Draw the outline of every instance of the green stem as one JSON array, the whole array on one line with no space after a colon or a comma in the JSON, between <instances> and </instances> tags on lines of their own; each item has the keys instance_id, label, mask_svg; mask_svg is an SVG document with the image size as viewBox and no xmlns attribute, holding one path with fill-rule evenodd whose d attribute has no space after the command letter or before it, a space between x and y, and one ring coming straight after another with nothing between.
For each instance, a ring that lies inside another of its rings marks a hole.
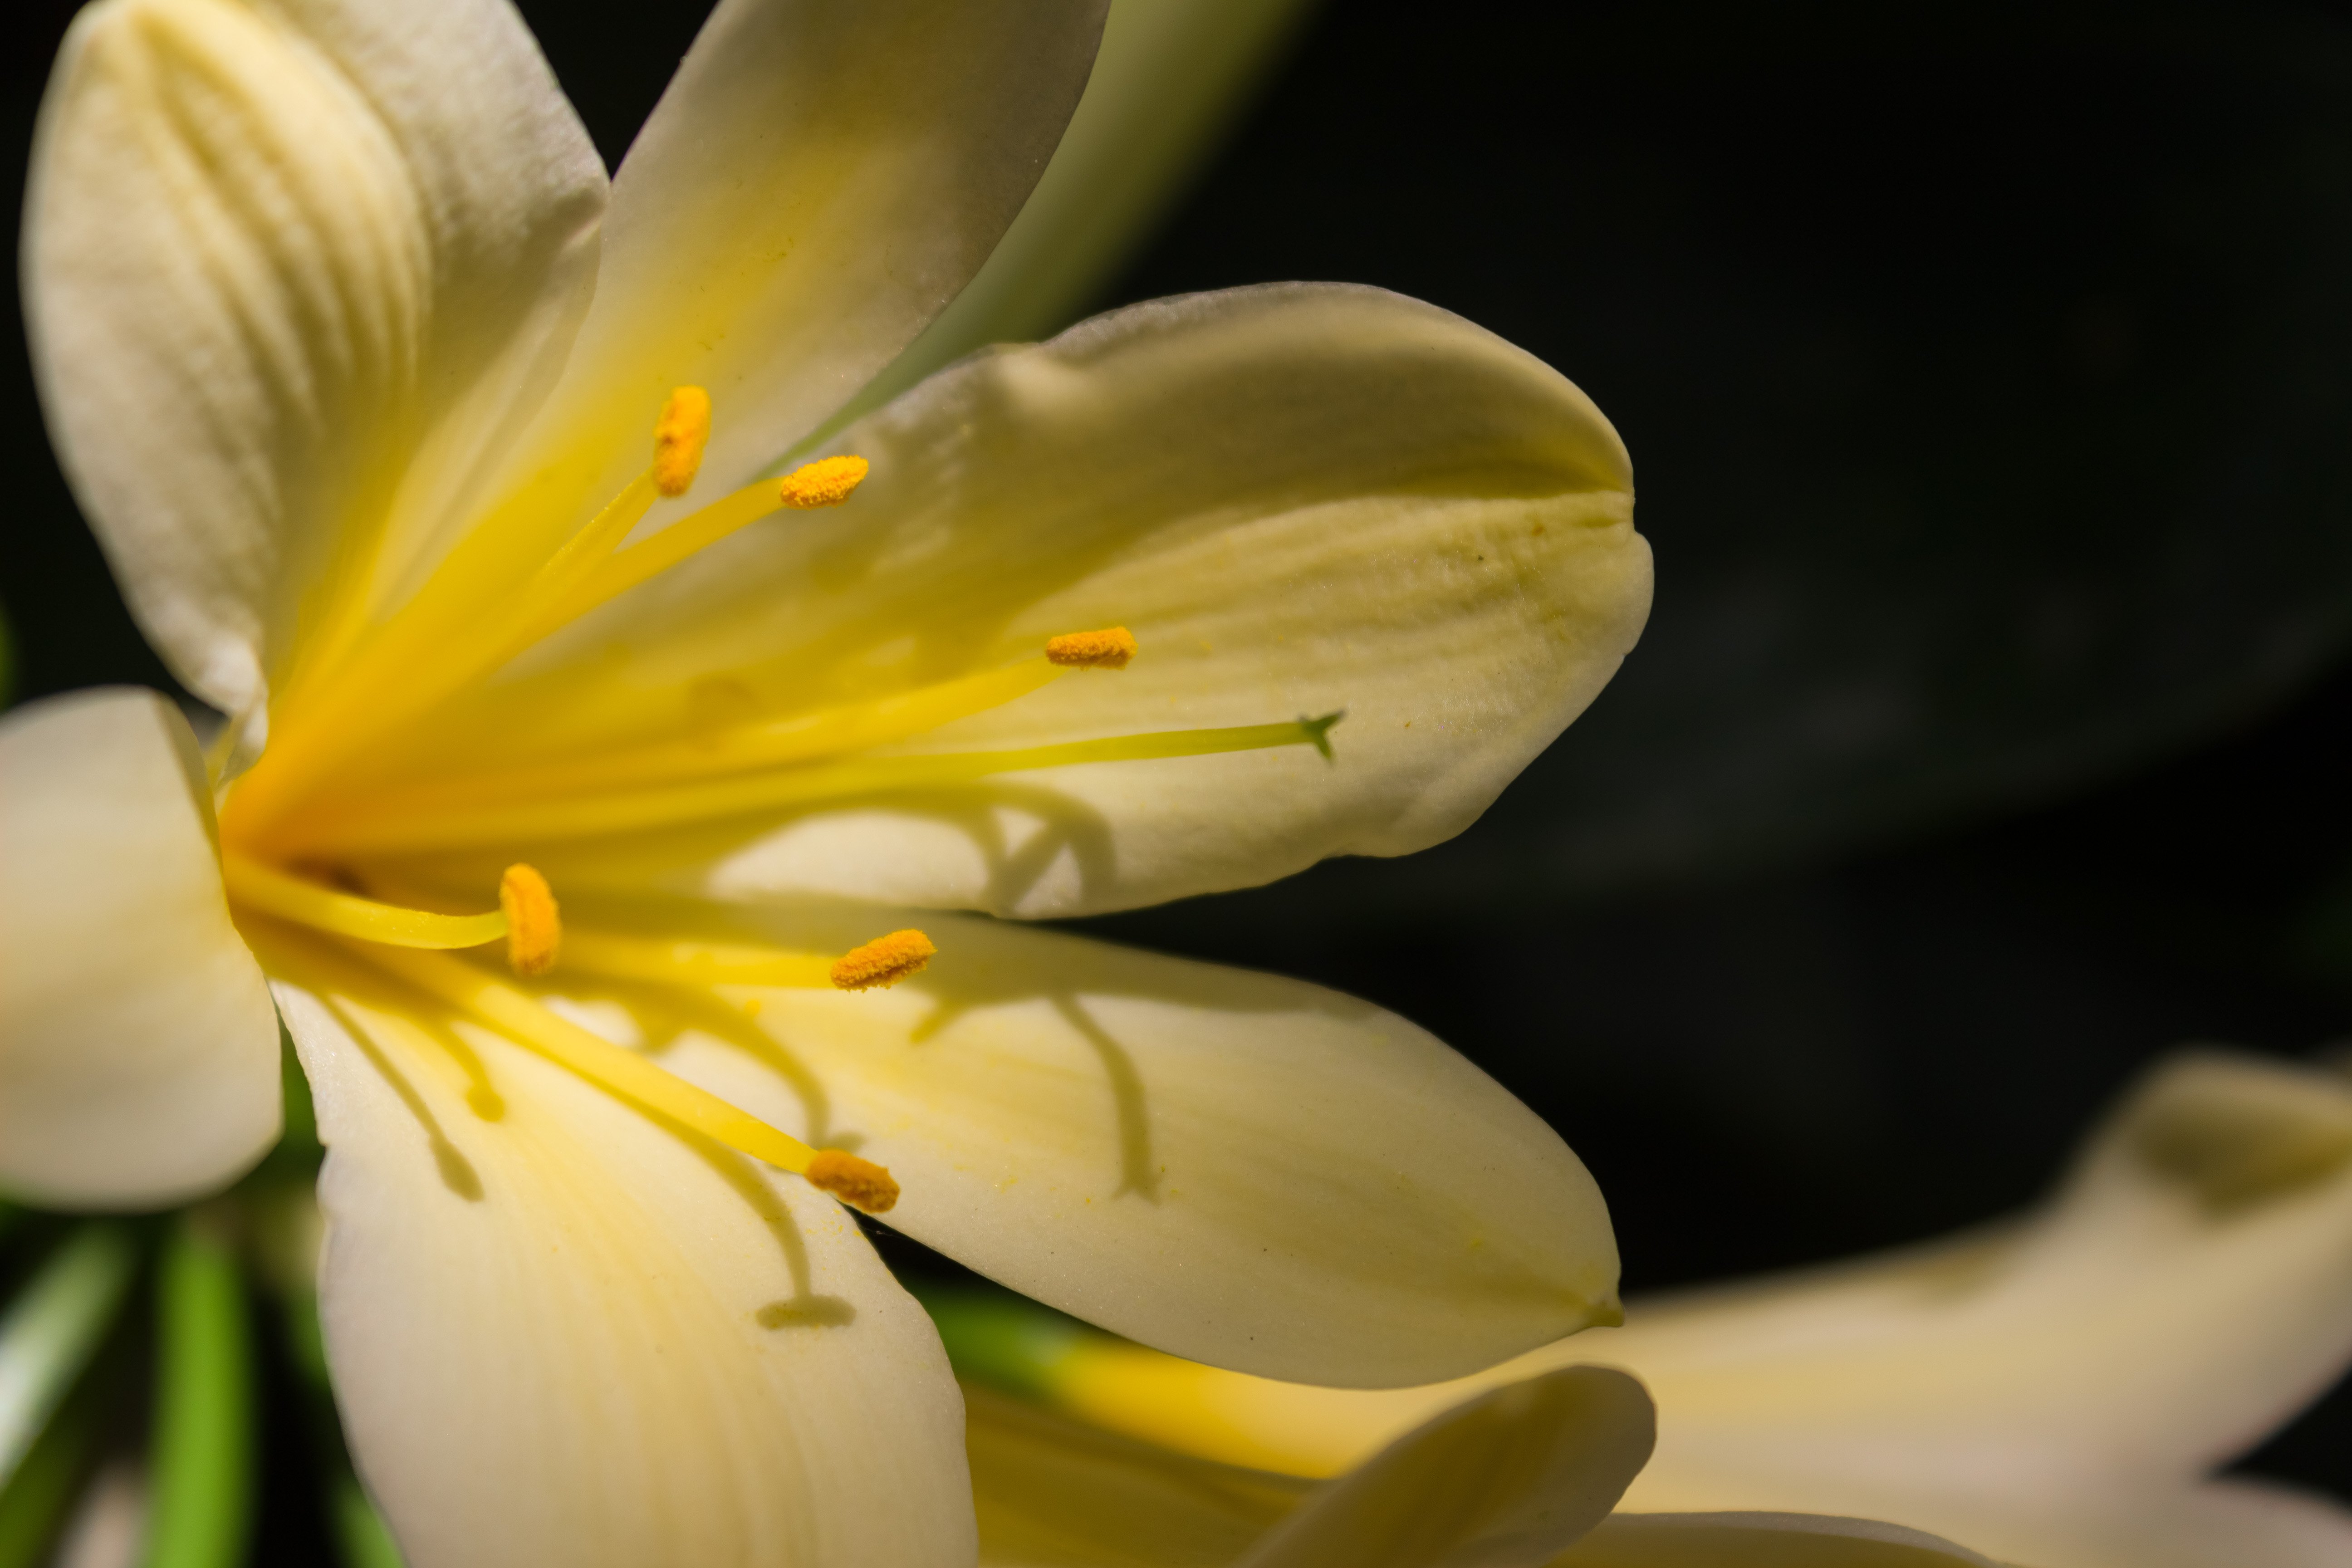
<instances>
[{"instance_id":1,"label":"green stem","mask_svg":"<svg viewBox=\"0 0 2352 1568\"><path fill-rule=\"evenodd\" d=\"M145 1568L230 1568L241 1562L251 1529L256 1475L254 1371L248 1309L234 1255L228 1247L184 1215L167 1244L158 1281L159 1339L151 1502Z\"/></svg>"}]
</instances>

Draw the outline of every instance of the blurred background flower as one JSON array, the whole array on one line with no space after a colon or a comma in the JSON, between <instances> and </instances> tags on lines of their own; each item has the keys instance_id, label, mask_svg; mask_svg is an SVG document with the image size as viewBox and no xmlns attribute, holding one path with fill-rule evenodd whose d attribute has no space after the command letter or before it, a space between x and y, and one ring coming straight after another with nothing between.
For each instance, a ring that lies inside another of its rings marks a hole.
<instances>
[{"instance_id":1,"label":"blurred background flower","mask_svg":"<svg viewBox=\"0 0 2352 1568\"><path fill-rule=\"evenodd\" d=\"M2352 623L2352 7L2315 4L1577 4L1432 14L1391 0L1265 9L1236 4L1209 92L1139 115L1138 144L1171 179L1115 199L1080 183L1066 199L1104 220L1083 265L1003 311L1005 335L1037 335L1092 307L1272 278L1335 278L1396 288L1470 317L1558 365L1606 407L1635 453L1663 587L1643 644L1603 700L1465 836L1410 861L1332 863L1279 886L1079 924L1116 939L1226 962L1258 962L1278 934L1284 967L1404 1012L1474 1058L1560 1129L1609 1194L1633 1291L1832 1258L1933 1235L2017 1206L2050 1182L2079 1131L2141 1065L2184 1039L2301 1057L2343 1035L2352 1016L2352 673L2343 659ZM224 1218L88 1230L26 1214L10 1220L0 1367L60 1449L109 1404L157 1414L154 1486L108 1468L77 1528L97 1552L142 1491L169 1518L173 1432L251 1433L251 1464L255 1561L320 1561L348 1492L301 1357L303 1305L223 1272ZM18 697L117 679L169 688L127 618L47 454L21 351L10 339L12 505L0 530L0 600L14 621ZM618 156L699 22L698 10L544 0L522 6L611 161ZM2352 1402L2339 1389L2238 1467L2352 1494ZM18 0L6 19L5 168L16 174L68 0ZM254 1404L173 1373L173 1350L207 1334L253 1349ZM20 1322L88 1327L28 1385L10 1352ZM26 1540L15 1482L0 1500L0 1563L37 1560ZM941 358L1000 331L971 318L927 343ZM891 1258L909 1277L952 1279L939 1261L902 1247Z\"/></svg>"}]
</instances>

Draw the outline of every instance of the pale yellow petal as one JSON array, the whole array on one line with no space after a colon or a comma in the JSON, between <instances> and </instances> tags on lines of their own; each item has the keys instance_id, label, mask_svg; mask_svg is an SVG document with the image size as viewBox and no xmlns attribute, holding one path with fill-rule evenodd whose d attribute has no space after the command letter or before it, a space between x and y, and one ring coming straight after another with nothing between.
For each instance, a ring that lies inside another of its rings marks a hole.
<instances>
[{"instance_id":1,"label":"pale yellow petal","mask_svg":"<svg viewBox=\"0 0 2352 1568\"><path fill-rule=\"evenodd\" d=\"M984 1388L966 1386L967 1439L983 1568L1225 1568L1311 1491L1310 1482L1197 1459L1123 1437Z\"/></svg>"},{"instance_id":2,"label":"pale yellow petal","mask_svg":"<svg viewBox=\"0 0 2352 1568\"><path fill-rule=\"evenodd\" d=\"M715 404L714 433L696 498L722 495L807 434L890 362L977 271L1036 183L1079 98L1097 45L1107 0L1040 0L1010 8L932 0L912 5L835 6L799 0L721 0L619 171L595 302L550 421L515 471L530 483L593 509L645 463L646 431L672 385L705 386Z\"/></svg>"},{"instance_id":3,"label":"pale yellow petal","mask_svg":"<svg viewBox=\"0 0 2352 1568\"><path fill-rule=\"evenodd\" d=\"M856 1563L961 1568L973 1552L960 1401L929 1320L890 1279L847 1213L807 1186L657 1124L525 1051L310 954L272 956L288 1019L314 1088L328 1160L320 1188L330 1227L321 1268L323 1316L339 1401L360 1470L415 1568L708 1564L808 1568Z\"/></svg>"},{"instance_id":4,"label":"pale yellow petal","mask_svg":"<svg viewBox=\"0 0 2352 1568\"><path fill-rule=\"evenodd\" d=\"M1401 1437L1307 1502L1244 1555L1239 1568L1538 1568L1601 1523L1648 1457L1655 1432L1652 1405L1639 1384L1622 1373L1577 1366L1496 1388L1449 1409Z\"/></svg>"},{"instance_id":5,"label":"pale yellow petal","mask_svg":"<svg viewBox=\"0 0 2352 1568\"><path fill-rule=\"evenodd\" d=\"M682 1016L667 1065L798 1136L843 1145L889 1168L903 1190L886 1223L1029 1295L1181 1355L1314 1381L1364 1385L1408 1384L1484 1365L1612 1316L1618 1261L1605 1208L1589 1174L1556 1134L1499 1086L1423 1031L1382 1010L1308 984L1126 951L1073 937L970 919L922 920L940 953L920 974L887 990L780 989L744 994L757 1018ZM803 951L840 952L910 920L803 910L762 927ZM580 996L595 995L593 976L560 969L550 981ZM693 937L684 915L647 915L647 931ZM566 919L594 926L596 901L573 899Z\"/></svg>"},{"instance_id":6,"label":"pale yellow petal","mask_svg":"<svg viewBox=\"0 0 2352 1568\"><path fill-rule=\"evenodd\" d=\"M51 433L136 614L190 689L247 721L246 746L258 743L262 702L293 661L294 644L365 593L379 553L414 551L551 381L585 302L605 181L593 152L512 9L499 0L423 0L391 9L358 0L294 0L261 7L224 0L100 0L75 21L43 105L27 201L26 308Z\"/></svg>"},{"instance_id":7,"label":"pale yellow petal","mask_svg":"<svg viewBox=\"0 0 2352 1568\"><path fill-rule=\"evenodd\" d=\"M1312 9L1307 0L1115 0L1084 96L1034 192L981 272L956 300L859 399L858 414L877 407L940 368L986 344L1039 339L1066 327L1096 300L1103 284L1145 239L1206 156L1224 140L1236 115Z\"/></svg>"},{"instance_id":8,"label":"pale yellow petal","mask_svg":"<svg viewBox=\"0 0 2352 1568\"><path fill-rule=\"evenodd\" d=\"M1550 1568L1999 1568L1988 1559L1950 1542L1910 1529L1864 1520L1773 1512L1681 1514L1619 1513L1551 1562Z\"/></svg>"},{"instance_id":9,"label":"pale yellow petal","mask_svg":"<svg viewBox=\"0 0 2352 1568\"><path fill-rule=\"evenodd\" d=\"M2252 1447L2336 1379L2352 1355L2352 1085L2337 1073L2211 1053L2187 1053L2154 1071L2095 1135L2053 1203L2000 1229L1842 1267L1631 1306L1627 1328L1589 1335L1458 1383L1377 1394L1314 1389L1251 1379L1113 1344L1078 1347L1054 1373L1060 1402L1094 1420L1192 1453L1313 1475L1339 1471L1388 1436L1492 1382L1575 1360L1622 1364L1643 1377L1661 1408L1660 1448L1626 1499L1638 1510L1790 1510L1896 1520L2038 1568L2222 1568L2223 1563L2320 1564L2352 1543L2352 1513L2316 1500L2203 1479L2209 1470Z\"/></svg>"},{"instance_id":10,"label":"pale yellow petal","mask_svg":"<svg viewBox=\"0 0 2352 1568\"><path fill-rule=\"evenodd\" d=\"M1541 363L1454 316L1376 289L1286 286L1157 302L1097 320L1045 346L988 356L941 374L841 439L873 468L847 505L759 523L583 623L453 722L447 773L617 751L634 736L680 742L737 716L823 710L1036 658L1054 635L1123 626L1141 650L1125 669L1076 671L1044 689L899 745L900 752L992 752L1141 732L1277 723L1341 712L1328 762L1311 746L1023 771L894 796L867 783L826 806L797 796L666 847L674 867L773 829L719 865L712 885L732 893L804 891L1034 915L1122 907L1275 879L1332 854L1403 854L1457 833L1599 693L1637 637L1650 603L1650 552L1631 524L1630 468L1614 431L1579 391ZM565 859L572 879L642 874L592 844ZM548 830L535 801L493 824L509 842Z\"/></svg>"},{"instance_id":11,"label":"pale yellow petal","mask_svg":"<svg viewBox=\"0 0 2352 1568\"><path fill-rule=\"evenodd\" d=\"M268 1150L280 1129L278 1027L261 973L229 921L213 844L210 798L187 721L152 692L110 689L49 700L17 710L0 721L0 1185L52 1207L155 1207L194 1197L233 1178Z\"/></svg>"}]
</instances>

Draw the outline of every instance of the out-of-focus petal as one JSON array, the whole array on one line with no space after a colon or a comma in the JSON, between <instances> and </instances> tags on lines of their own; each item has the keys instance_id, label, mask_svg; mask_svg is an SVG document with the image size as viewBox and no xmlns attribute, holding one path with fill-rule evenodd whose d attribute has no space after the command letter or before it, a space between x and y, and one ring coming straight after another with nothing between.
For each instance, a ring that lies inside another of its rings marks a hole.
<instances>
[{"instance_id":1,"label":"out-of-focus petal","mask_svg":"<svg viewBox=\"0 0 2352 1568\"><path fill-rule=\"evenodd\" d=\"M1908 1529L1871 1521L1777 1512L1615 1515L1552 1562L1549 1568L1999 1568L1990 1560L1954 1543Z\"/></svg>"},{"instance_id":2,"label":"out-of-focus petal","mask_svg":"<svg viewBox=\"0 0 2352 1568\"><path fill-rule=\"evenodd\" d=\"M1223 1568L1293 1509L1313 1488L1304 1480L1196 1459L1118 1436L983 1388L966 1386L967 1441L984 1568Z\"/></svg>"},{"instance_id":3,"label":"out-of-focus petal","mask_svg":"<svg viewBox=\"0 0 2352 1568\"><path fill-rule=\"evenodd\" d=\"M152 692L112 689L48 700L12 712L0 724L0 1179L14 1193L53 1206L154 1207L186 1199L226 1183L260 1156L278 1136L280 1108L278 1024L263 976L229 920L212 838L211 802L193 736L184 718Z\"/></svg>"},{"instance_id":4,"label":"out-of-focus petal","mask_svg":"<svg viewBox=\"0 0 2352 1568\"><path fill-rule=\"evenodd\" d=\"M329 1157L320 1187L328 1222L321 1305L337 1392L360 1470L414 1567L574 1565L882 1563L960 1568L973 1552L960 1401L928 1319L891 1279L846 1213L803 1184L650 1120L504 1039L456 1021L314 948L268 946L282 1004L314 1090Z\"/></svg>"},{"instance_id":5,"label":"out-of-focus petal","mask_svg":"<svg viewBox=\"0 0 2352 1568\"><path fill-rule=\"evenodd\" d=\"M1356 1568L1539 1568L1602 1521L1649 1455L1654 1436L1654 1409L1639 1384L1621 1372L1576 1366L1491 1390L1443 1413L1396 1440L1288 1517L1244 1557L1240 1568L1312 1568L1345 1563Z\"/></svg>"},{"instance_id":6,"label":"out-of-focus petal","mask_svg":"<svg viewBox=\"0 0 2352 1568\"><path fill-rule=\"evenodd\" d=\"M520 22L502 0L421 0L390 8L358 0L298 0L260 7L221 0L100 0L68 32L43 105L27 204L26 302L51 433L133 608L189 688L244 721L247 750L259 742L262 702L287 673L299 621L308 633L398 580L399 556L420 549L485 459L498 452L552 380L586 303L605 181L594 153Z\"/></svg>"},{"instance_id":7,"label":"out-of-focus petal","mask_svg":"<svg viewBox=\"0 0 2352 1568\"><path fill-rule=\"evenodd\" d=\"M891 1169L904 1191L887 1223L1028 1295L1180 1355L1318 1382L1370 1385L1412 1383L1483 1365L1613 1316L1617 1256L1604 1205L1588 1173L1554 1132L1498 1085L1420 1028L1370 1005L1296 982L1150 955L1059 934L952 917L923 924L940 951L925 973L887 991L772 990L757 993L757 1037L743 1049L744 1017L682 1016L688 1037L664 1059L676 1070L813 1142L842 1142ZM799 910L789 921L789 945L838 953L886 929L871 912ZM646 932L689 939L698 931L683 914L643 912ZM560 969L555 984L591 995L593 976ZM594 925L599 906L575 898L565 918Z\"/></svg>"},{"instance_id":8,"label":"out-of-focus petal","mask_svg":"<svg viewBox=\"0 0 2352 1568\"><path fill-rule=\"evenodd\" d=\"M2157 1068L2095 1134L2058 1197L2037 1215L1973 1237L1793 1277L1633 1305L1629 1327L1539 1351L1475 1377L1413 1391L1355 1392L1276 1384L1102 1341L1069 1340L1036 1374L1064 1409L1192 1454L1307 1475L1338 1473L1392 1433L1494 1382L1579 1359L1625 1365L1645 1379L1662 1410L1659 1450L1626 1498L1637 1510L1787 1510L1901 1521L2036 1568L2317 1568L2352 1547L2352 1511L2277 1489L2204 1479L2326 1388L2352 1355L2352 1086L2339 1073L2198 1051Z\"/></svg>"}]
</instances>

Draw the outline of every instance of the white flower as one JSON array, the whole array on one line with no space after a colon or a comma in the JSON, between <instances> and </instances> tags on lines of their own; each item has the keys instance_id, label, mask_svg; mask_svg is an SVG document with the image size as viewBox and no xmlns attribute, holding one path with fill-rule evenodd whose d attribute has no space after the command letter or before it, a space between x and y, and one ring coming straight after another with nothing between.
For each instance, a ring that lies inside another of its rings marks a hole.
<instances>
[{"instance_id":1,"label":"white flower","mask_svg":"<svg viewBox=\"0 0 2352 1568\"><path fill-rule=\"evenodd\" d=\"M229 717L208 763L179 714L152 694L103 691L34 705L0 727L0 1181L55 1205L156 1205L217 1187L269 1145L278 1122L276 1003L309 1072L326 1142L323 1311L339 1394L362 1470L414 1563L933 1563L971 1555L960 1403L930 1324L822 1188L1015 1287L1167 1350L1268 1373L1378 1386L1456 1374L1612 1316L1616 1258L1603 1206L1575 1156L1502 1089L1408 1023L1317 989L939 911L1076 914L1265 880L1336 853L1402 854L1455 833L1595 695L1639 633L1650 590L1622 445L1589 401L1546 366L1446 313L1371 289L1291 285L1150 304L942 373L816 450L781 462L895 357L976 269L1036 178L1087 75L1101 4L723 0L611 187L527 33L500 0L100 0L74 26L41 113L26 240L28 309L53 435L135 612L183 681ZM449 951L499 940L518 973Z\"/></svg>"}]
</instances>

